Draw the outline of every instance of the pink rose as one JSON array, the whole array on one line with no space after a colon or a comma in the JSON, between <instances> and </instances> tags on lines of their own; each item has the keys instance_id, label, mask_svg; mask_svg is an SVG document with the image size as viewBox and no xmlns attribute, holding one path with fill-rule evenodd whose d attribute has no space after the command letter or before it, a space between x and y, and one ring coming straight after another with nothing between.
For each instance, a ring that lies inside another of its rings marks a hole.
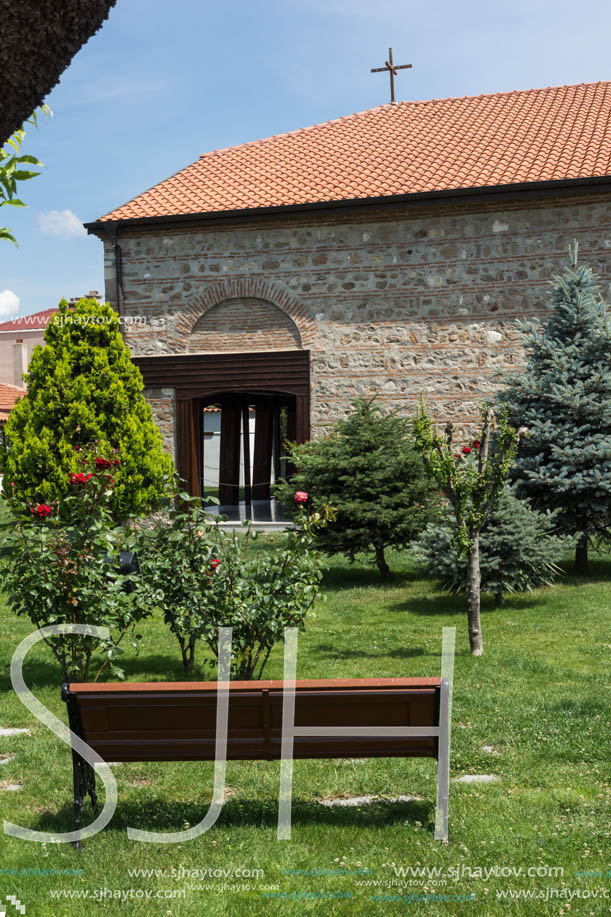
<instances>
[{"instance_id":1,"label":"pink rose","mask_svg":"<svg viewBox=\"0 0 611 917\"><path fill-rule=\"evenodd\" d=\"M294 496L295 503L301 504L306 503L308 499L308 493L301 491L297 491Z\"/></svg>"}]
</instances>

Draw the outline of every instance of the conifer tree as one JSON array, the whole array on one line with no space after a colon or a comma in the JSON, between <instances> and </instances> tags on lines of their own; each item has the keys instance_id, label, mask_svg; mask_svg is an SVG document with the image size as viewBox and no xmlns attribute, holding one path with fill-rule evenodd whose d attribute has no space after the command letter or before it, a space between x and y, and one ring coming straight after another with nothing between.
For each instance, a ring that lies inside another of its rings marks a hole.
<instances>
[{"instance_id":1,"label":"conifer tree","mask_svg":"<svg viewBox=\"0 0 611 917\"><path fill-rule=\"evenodd\" d=\"M573 538L554 536L554 513L535 511L526 499L518 499L510 485L506 484L481 531L480 540L480 559L481 589L494 595L496 606L502 606L507 593L531 591L534 587L550 585L561 571L556 562L573 544ZM452 513L448 512L446 518L429 525L413 548L414 558L425 566L430 575L438 579L443 589L453 593L466 595L468 588L468 559L458 551L456 544L456 521Z\"/></svg>"},{"instance_id":2,"label":"conifer tree","mask_svg":"<svg viewBox=\"0 0 611 917\"><path fill-rule=\"evenodd\" d=\"M329 436L289 448L290 458L297 470L290 482L278 487L277 494L286 505L292 504L295 489L307 492L313 511L324 511L325 506L331 506L337 517L316 534L318 547L330 554L345 553L352 559L358 554L373 552L382 577L389 576L390 570L385 554L386 547L407 545L421 532L431 517L438 498L426 473L424 463L415 443L412 422L407 418L383 411L372 400L356 399L349 417L338 422Z\"/></svg>"},{"instance_id":3,"label":"conifer tree","mask_svg":"<svg viewBox=\"0 0 611 917\"><path fill-rule=\"evenodd\" d=\"M577 243L569 248L569 266L553 282L553 314L543 330L530 323L522 323L523 338L528 358L524 370L509 377L499 399L508 409L511 423L528 428L511 475L519 484L519 493L528 496L536 507L557 510L558 530L578 536L576 547L576 570L582 574L588 570L588 544L594 535L608 535L611 522L611 323L592 270L587 265L579 265Z\"/></svg>"},{"instance_id":4,"label":"conifer tree","mask_svg":"<svg viewBox=\"0 0 611 917\"><path fill-rule=\"evenodd\" d=\"M117 455L109 472L114 479L111 507L114 518L118 521L133 513L142 513L155 506L164 487L164 476L172 473L172 459L163 453L161 436L153 421L151 409L144 399L142 377L122 339L117 314L109 305L83 298L72 308L64 299L44 332L45 346L34 349L26 379L28 394L12 409L5 428L5 439L0 460L6 481L12 483L14 496L34 503L49 504L71 494L70 474L82 472L82 450L96 445L101 456L111 453Z\"/></svg>"}]
</instances>

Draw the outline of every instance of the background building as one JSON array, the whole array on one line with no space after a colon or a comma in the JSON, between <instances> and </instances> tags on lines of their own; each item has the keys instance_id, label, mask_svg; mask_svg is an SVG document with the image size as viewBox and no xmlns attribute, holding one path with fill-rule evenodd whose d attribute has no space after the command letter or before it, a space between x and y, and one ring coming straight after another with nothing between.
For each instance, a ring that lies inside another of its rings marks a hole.
<instances>
[{"instance_id":1,"label":"background building","mask_svg":"<svg viewBox=\"0 0 611 917\"><path fill-rule=\"evenodd\" d=\"M254 407L256 418L250 482L260 494L276 466L281 437L299 441L324 433L357 396L379 395L385 405L409 414L423 394L435 419L464 426L476 418L480 401L494 390L499 371L515 368L522 360L515 320L547 316L549 281L566 263L568 244L578 239L582 258L604 277L606 295L611 246L611 82L459 98L390 104L283 135L211 153L87 227L105 243L106 298L125 316L125 337L144 376L148 396L165 439L193 493L201 493L203 477L203 408L212 403L222 408L218 474L228 496L238 490L245 410Z\"/></svg>"}]
</instances>

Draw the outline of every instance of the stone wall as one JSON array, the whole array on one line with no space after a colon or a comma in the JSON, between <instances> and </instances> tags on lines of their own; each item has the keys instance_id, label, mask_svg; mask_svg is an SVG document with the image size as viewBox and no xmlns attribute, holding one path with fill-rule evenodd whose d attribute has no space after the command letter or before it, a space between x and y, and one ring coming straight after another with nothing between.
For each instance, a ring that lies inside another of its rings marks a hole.
<instances>
[{"instance_id":1,"label":"stone wall","mask_svg":"<svg viewBox=\"0 0 611 917\"><path fill-rule=\"evenodd\" d=\"M119 240L122 250L125 336L134 354L193 353L209 349L200 329L209 326L216 306L231 299L243 313L245 329L256 324L253 300L266 301L281 310L311 356L311 417L314 436L348 411L351 398L379 393L382 404L410 413L423 394L432 413L442 424L451 419L459 426L475 418L480 400L495 388L497 372L516 368L522 359L515 322L521 318L543 319L549 312L549 282L566 261L568 244L575 238L580 242L580 256L602 275L602 294L608 298L611 243L611 214L608 196L595 194L578 198L490 204L473 203L379 210L360 214L339 210L333 215L315 214L192 228L121 230ZM114 262L111 246L106 245L107 297L116 302ZM237 349L255 349L247 333ZM269 337L270 350L278 345Z\"/></svg>"},{"instance_id":2,"label":"stone wall","mask_svg":"<svg viewBox=\"0 0 611 917\"><path fill-rule=\"evenodd\" d=\"M154 420L161 433L165 450L175 458L176 452L176 415L175 392L173 388L161 389L145 388L144 395L152 410Z\"/></svg>"}]
</instances>

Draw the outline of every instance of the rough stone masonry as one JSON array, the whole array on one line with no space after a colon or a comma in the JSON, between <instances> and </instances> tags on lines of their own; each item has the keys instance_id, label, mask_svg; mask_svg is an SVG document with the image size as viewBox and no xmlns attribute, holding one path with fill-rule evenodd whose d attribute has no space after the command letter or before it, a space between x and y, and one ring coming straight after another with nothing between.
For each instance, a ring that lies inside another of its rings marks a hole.
<instances>
[{"instance_id":1,"label":"rough stone masonry","mask_svg":"<svg viewBox=\"0 0 611 917\"><path fill-rule=\"evenodd\" d=\"M517 319L544 319L550 310L549 281L566 264L568 244L577 238L581 257L601 275L603 296L608 297L611 248L611 212L607 193L587 193L577 196L490 203L437 203L406 207L262 217L239 223L229 219L213 224L175 224L170 227L119 227L123 282L121 307L126 340L134 355L151 355L308 349L311 357L311 432L317 436L348 411L354 397L379 395L381 404L410 414L422 395L430 412L443 425L450 419L459 427L475 420L480 402L498 385L498 372L515 369L523 359L516 324ZM170 388L146 392L169 451L175 449L175 392ZM114 248L105 242L106 297L118 305Z\"/></svg>"}]
</instances>

